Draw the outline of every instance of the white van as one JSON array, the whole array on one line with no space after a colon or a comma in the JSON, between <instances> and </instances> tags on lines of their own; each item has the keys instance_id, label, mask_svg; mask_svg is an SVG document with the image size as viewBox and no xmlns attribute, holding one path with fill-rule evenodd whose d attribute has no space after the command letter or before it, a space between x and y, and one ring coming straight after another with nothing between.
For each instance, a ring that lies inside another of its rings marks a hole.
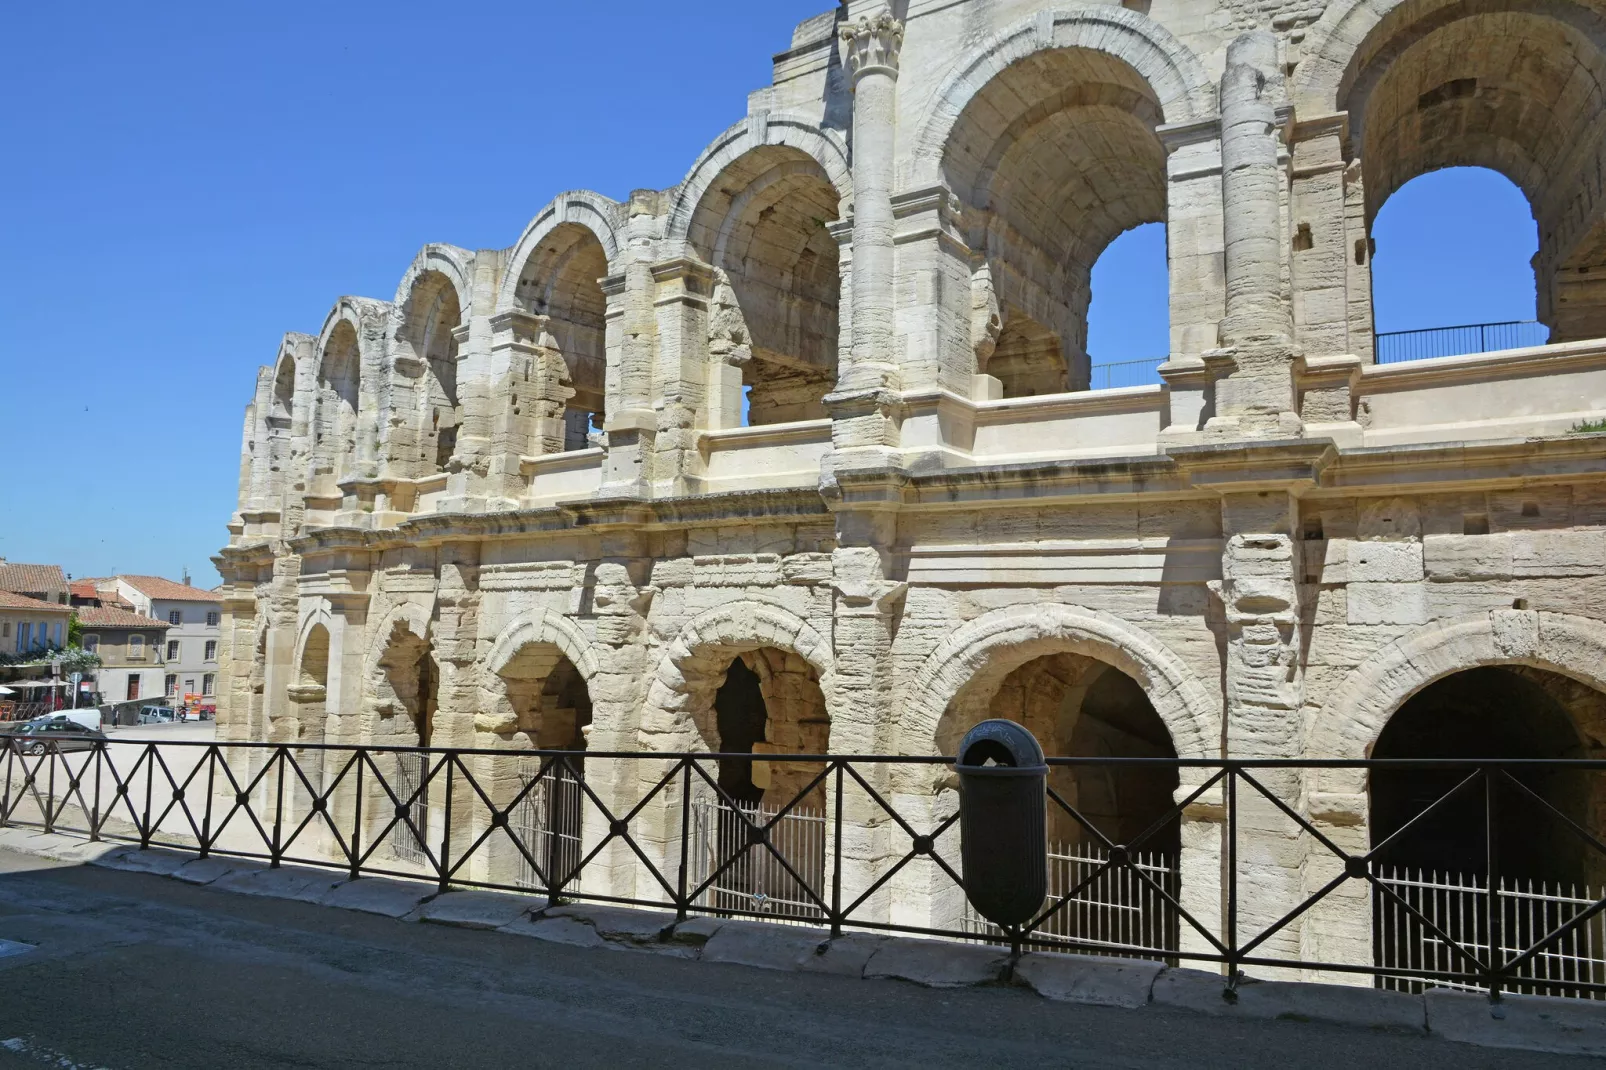
<instances>
[{"instance_id":1,"label":"white van","mask_svg":"<svg viewBox=\"0 0 1606 1070\"><path fill-rule=\"evenodd\" d=\"M103 723L101 712L98 708L91 707L75 710L64 710L34 718L34 722L43 723L62 721L71 721L93 731L102 731Z\"/></svg>"}]
</instances>

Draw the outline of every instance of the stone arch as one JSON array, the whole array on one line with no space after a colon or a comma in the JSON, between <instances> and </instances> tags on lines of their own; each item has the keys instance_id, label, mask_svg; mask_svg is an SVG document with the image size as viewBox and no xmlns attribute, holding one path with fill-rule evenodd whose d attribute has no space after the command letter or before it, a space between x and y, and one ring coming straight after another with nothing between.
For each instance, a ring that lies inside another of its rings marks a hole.
<instances>
[{"instance_id":1,"label":"stone arch","mask_svg":"<svg viewBox=\"0 0 1606 1070\"><path fill-rule=\"evenodd\" d=\"M1101 7L1043 11L983 40L958 64L939 89L925 121L915 139L907 185L924 186L939 183L941 162L952 134L967 106L990 81L1011 65L1039 52L1077 47L1107 53L1133 67L1153 89L1168 124L1206 119L1215 112L1215 84L1195 54L1161 25L1142 14L1122 7Z\"/></svg>"},{"instance_id":2,"label":"stone arch","mask_svg":"<svg viewBox=\"0 0 1606 1070\"><path fill-rule=\"evenodd\" d=\"M466 250L443 243L432 243L423 247L415 257L401 280L392 304L404 317L420 278L429 273L437 273L450 282L464 316L468 315L473 303L472 277L472 254Z\"/></svg>"},{"instance_id":3,"label":"stone arch","mask_svg":"<svg viewBox=\"0 0 1606 1070\"><path fill-rule=\"evenodd\" d=\"M370 633L363 665L364 680L370 679L377 670L392 636L399 625L404 626L406 631L426 644L431 644L431 612L416 602L404 601L393 606L381 620L379 626Z\"/></svg>"},{"instance_id":4,"label":"stone arch","mask_svg":"<svg viewBox=\"0 0 1606 1070\"><path fill-rule=\"evenodd\" d=\"M713 427L731 426L739 419L741 389L749 388L747 422L761 424L824 418L823 398L835 386L842 333L843 282L839 242L831 227L844 213L850 179L845 156L825 132L786 119L760 115L729 130L692 170L671 209L668 226L670 241L685 249L688 257L713 267L713 284L706 329L718 382L714 388Z\"/></svg>"},{"instance_id":5,"label":"stone arch","mask_svg":"<svg viewBox=\"0 0 1606 1070\"><path fill-rule=\"evenodd\" d=\"M1192 53L1143 15L1121 8L1102 7L1073 12L1046 12L984 42L948 80L916 140L910 184L917 188L944 187L962 205L966 243L971 251L972 333L977 372L997 378L1007 399L1085 389L1092 383L1087 341L1093 267L1116 237L1141 225L1167 222L1170 195L1167 151L1158 130L1168 122L1203 119L1213 113L1213 86Z\"/></svg>"},{"instance_id":6,"label":"stone arch","mask_svg":"<svg viewBox=\"0 0 1606 1070\"><path fill-rule=\"evenodd\" d=\"M1601 223L1602 192L1591 178L1606 161L1606 15L1586 2L1525 0L1350 0L1330 8L1313 28L1292 90L1297 103L1312 114L1347 112L1368 231L1388 197L1416 177L1446 167L1485 167L1502 175L1523 191L1538 228L1539 254L1533 259L1540 320L1552 329L1551 341L1569 341L1606 334L1606 286L1597 281L1606 258L1606 223Z\"/></svg>"},{"instance_id":7,"label":"stone arch","mask_svg":"<svg viewBox=\"0 0 1606 1070\"><path fill-rule=\"evenodd\" d=\"M827 714L835 724L837 709L835 660L829 643L808 621L779 605L746 598L705 612L686 625L666 649L650 682L640 727L641 743L644 750L664 749L653 745L655 735L685 741L688 727L704 742L719 738L713 719L713 698L723 683L729 661L736 655L771 647L801 657L817 675Z\"/></svg>"},{"instance_id":8,"label":"stone arch","mask_svg":"<svg viewBox=\"0 0 1606 1070\"><path fill-rule=\"evenodd\" d=\"M911 699L898 727L897 753L932 754L939 723L955 699L966 689L1000 684L1009 673L1042 655L1067 652L1086 655L1111 665L1136 681L1165 725L1180 759L1219 757L1221 715L1219 705L1190 668L1165 645L1147 633L1105 613L1069 604L1026 604L993 610L959 628L923 661L910 682Z\"/></svg>"},{"instance_id":9,"label":"stone arch","mask_svg":"<svg viewBox=\"0 0 1606 1070\"><path fill-rule=\"evenodd\" d=\"M679 186L668 213L665 236L667 244L674 246L687 241L695 211L713 185L733 162L752 151L771 146L785 146L799 151L818 162L845 207L851 203L852 181L847 145L839 132L821 127L803 117L785 114L759 113L729 128L715 139L701 154Z\"/></svg>"},{"instance_id":10,"label":"stone arch","mask_svg":"<svg viewBox=\"0 0 1606 1070\"><path fill-rule=\"evenodd\" d=\"M293 354L282 352L275 366L272 390L272 401L269 415L270 419L285 421L288 427L288 421L293 418L295 406L296 380L295 360Z\"/></svg>"},{"instance_id":11,"label":"stone arch","mask_svg":"<svg viewBox=\"0 0 1606 1070\"><path fill-rule=\"evenodd\" d=\"M601 667L597 649L582 629L569 618L557 612L542 608L517 616L498 636L484 660L484 676L488 678L501 672L525 645L535 643L553 645L568 659L589 683L595 678Z\"/></svg>"},{"instance_id":12,"label":"stone arch","mask_svg":"<svg viewBox=\"0 0 1606 1070\"><path fill-rule=\"evenodd\" d=\"M1550 671L1606 693L1606 622L1570 614L1523 610L1497 610L1432 623L1398 638L1353 670L1335 690L1336 700L1318 717L1307 748L1310 758L1356 760L1368 757L1391 716L1404 702L1429 685L1463 670L1488 666L1521 666ZM1321 778L1331 789L1363 790L1365 771L1329 770Z\"/></svg>"},{"instance_id":13,"label":"stone arch","mask_svg":"<svg viewBox=\"0 0 1606 1070\"><path fill-rule=\"evenodd\" d=\"M622 205L600 194L584 190L561 193L538 213L526 228L510 254L498 292L496 311L500 313L517 307L517 292L521 271L530 258L555 231L566 225L583 228L591 234L601 246L610 266L617 259L621 246L617 223Z\"/></svg>"},{"instance_id":14,"label":"stone arch","mask_svg":"<svg viewBox=\"0 0 1606 1070\"><path fill-rule=\"evenodd\" d=\"M322 627L327 635L332 635L335 629L332 614L327 604L321 601L303 616L298 625L293 665L295 673L299 677L306 656L307 646L315 628Z\"/></svg>"},{"instance_id":15,"label":"stone arch","mask_svg":"<svg viewBox=\"0 0 1606 1070\"><path fill-rule=\"evenodd\" d=\"M472 308L468 254L449 246L427 246L414 261L394 302L392 363L413 385L411 424L402 434L391 431L392 453L408 461L413 475L429 475L446 469L456 450L458 431L464 415L458 380L459 340L464 334Z\"/></svg>"}]
</instances>

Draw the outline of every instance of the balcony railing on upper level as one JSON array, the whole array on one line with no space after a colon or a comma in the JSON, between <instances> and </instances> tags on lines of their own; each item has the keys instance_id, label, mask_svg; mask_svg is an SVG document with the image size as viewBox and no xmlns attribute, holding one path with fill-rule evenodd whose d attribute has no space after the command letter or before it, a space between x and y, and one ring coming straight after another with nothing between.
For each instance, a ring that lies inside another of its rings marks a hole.
<instances>
[{"instance_id":1,"label":"balcony railing on upper level","mask_svg":"<svg viewBox=\"0 0 1606 1070\"><path fill-rule=\"evenodd\" d=\"M1090 384L1089 388L1095 390L1152 385L1158 385L1161 381L1156 369L1168 358L1157 357L1141 360L1095 364L1091 366Z\"/></svg>"},{"instance_id":2,"label":"balcony railing on upper level","mask_svg":"<svg viewBox=\"0 0 1606 1070\"><path fill-rule=\"evenodd\" d=\"M1377 362L1382 364L1429 358L1464 355L1543 345L1549 342L1549 329L1545 324L1534 321L1507 321L1503 322L1377 333L1375 337Z\"/></svg>"}]
</instances>

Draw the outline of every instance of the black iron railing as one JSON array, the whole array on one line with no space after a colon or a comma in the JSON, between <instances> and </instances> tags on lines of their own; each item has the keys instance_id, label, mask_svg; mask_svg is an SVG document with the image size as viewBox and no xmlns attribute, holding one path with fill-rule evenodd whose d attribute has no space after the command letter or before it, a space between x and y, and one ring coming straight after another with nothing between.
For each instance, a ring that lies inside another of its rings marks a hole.
<instances>
[{"instance_id":1,"label":"black iron railing","mask_svg":"<svg viewBox=\"0 0 1606 1070\"><path fill-rule=\"evenodd\" d=\"M742 755L429 749L117 740L62 754L53 744L4 748L0 824L264 862L327 867L349 875L413 878L448 887L495 889L703 914L793 920L827 927L978 939L966 916L950 758L767 754L770 767L796 769L797 792L757 807L733 798L719 786L719 762L752 760ZM1473 824L1482 887L1508 885L1501 834L1518 814L1526 837L1557 836L1594 872L1606 870L1606 843L1533 785L1571 777L1568 799L1597 798L1606 761L1313 761L1051 758L1050 817L1077 834L1089 859L1028 924L993 936L1013 947L1138 956L1219 966L1231 993L1244 972L1366 975L1376 983L1476 987L1497 998L1503 991L1548 991L1535 967L1587 932L1598 947L1606 898L1547 905L1542 922L1512 933L1500 893L1458 908L1483 912L1476 925L1449 922L1401 885L1401 854L1423 837L1442 841L1449 818ZM1304 810L1316 777L1381 773L1453 785L1370 846L1360 843L1355 816L1314 820ZM1185 786L1143 830L1121 843L1051 785L1055 770L1094 770L1107 779L1156 769L1174 770ZM1435 948L1434 955L1376 954L1364 961L1331 961L1307 956L1293 926L1303 918L1339 919L1367 942L1373 912ZM1162 923L1131 926L1129 933L1166 932L1176 946L1156 947L1152 938L1083 933L1065 921L1090 903L1108 909L1117 876L1138 909L1163 911ZM804 813L824 815L824 861L796 856L781 828ZM543 830L529 805L542 784L569 784L563 830ZM1157 877L1154 851L1185 822L1180 882ZM1606 997L1606 975L1572 969L1567 994ZM787 910L776 912L753 886L761 870L785 887ZM716 808L730 826L708 836L691 817L698 806ZM1297 873L1264 861L1304 844ZM930 925L891 921L909 915L912 888Z\"/></svg>"},{"instance_id":2,"label":"black iron railing","mask_svg":"<svg viewBox=\"0 0 1606 1070\"><path fill-rule=\"evenodd\" d=\"M1166 361L1166 356L1147 359L1093 364L1090 369L1090 389L1095 390L1152 385L1158 385L1161 381L1158 371L1159 366Z\"/></svg>"},{"instance_id":3,"label":"black iron railing","mask_svg":"<svg viewBox=\"0 0 1606 1070\"><path fill-rule=\"evenodd\" d=\"M1550 330L1545 324L1534 321L1505 321L1501 322L1377 333L1375 337L1377 363L1389 363L1437 357L1465 355L1548 344Z\"/></svg>"}]
</instances>

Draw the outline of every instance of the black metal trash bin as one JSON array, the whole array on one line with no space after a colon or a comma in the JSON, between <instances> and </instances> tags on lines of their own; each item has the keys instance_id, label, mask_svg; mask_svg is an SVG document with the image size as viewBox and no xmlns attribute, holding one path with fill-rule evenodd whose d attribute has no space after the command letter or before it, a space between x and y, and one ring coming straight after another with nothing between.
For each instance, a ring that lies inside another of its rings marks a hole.
<instances>
[{"instance_id":1,"label":"black metal trash bin","mask_svg":"<svg viewBox=\"0 0 1606 1070\"><path fill-rule=\"evenodd\" d=\"M1047 765L1040 744L1023 725L996 718L978 724L963 738L955 768L961 784L961 852L965 891L972 905L982 916L1005 929L1013 929L1034 917L1044 904L1047 890L1047 854L1045 815Z\"/></svg>"}]
</instances>

